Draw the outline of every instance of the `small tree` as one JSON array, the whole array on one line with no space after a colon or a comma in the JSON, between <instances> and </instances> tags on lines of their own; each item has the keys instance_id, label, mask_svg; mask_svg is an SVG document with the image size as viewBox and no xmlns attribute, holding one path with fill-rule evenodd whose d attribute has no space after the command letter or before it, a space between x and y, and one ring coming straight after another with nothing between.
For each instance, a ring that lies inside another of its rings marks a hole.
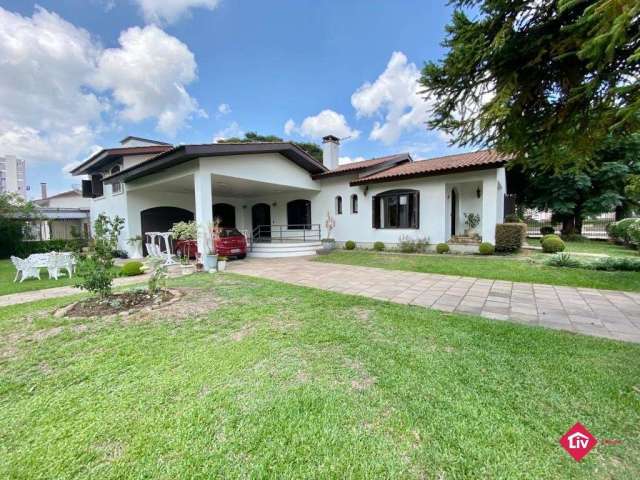
<instances>
[{"instance_id":1,"label":"small tree","mask_svg":"<svg viewBox=\"0 0 640 480\"><path fill-rule=\"evenodd\" d=\"M78 266L78 279L75 286L98 295L102 300L111 295L112 291L112 284L114 276L113 268L114 264L113 259L113 251L116 250L118 243L118 238L124 226L124 220L120 217L116 215L113 219L101 213L96 219L94 226L94 252L89 256L85 258L79 257Z\"/></svg>"},{"instance_id":2,"label":"small tree","mask_svg":"<svg viewBox=\"0 0 640 480\"><path fill-rule=\"evenodd\" d=\"M330 212L327 212L327 216L325 220L325 226L327 234L326 238L331 241L331 234L333 230L335 227L336 221L335 223L335 218L331 216Z\"/></svg>"}]
</instances>

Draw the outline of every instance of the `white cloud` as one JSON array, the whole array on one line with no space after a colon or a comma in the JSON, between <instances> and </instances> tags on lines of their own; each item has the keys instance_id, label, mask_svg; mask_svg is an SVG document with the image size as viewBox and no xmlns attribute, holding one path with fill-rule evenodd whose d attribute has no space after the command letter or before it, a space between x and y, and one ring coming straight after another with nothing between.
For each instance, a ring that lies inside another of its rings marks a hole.
<instances>
[{"instance_id":1,"label":"white cloud","mask_svg":"<svg viewBox=\"0 0 640 480\"><path fill-rule=\"evenodd\" d=\"M232 110L229 104L225 103L223 103L219 105L217 110L220 115L225 115L230 114Z\"/></svg>"},{"instance_id":2,"label":"white cloud","mask_svg":"<svg viewBox=\"0 0 640 480\"><path fill-rule=\"evenodd\" d=\"M218 131L214 134L213 138L213 142L216 143L220 140L227 139L233 137L240 137L244 136L244 131L240 127L238 123L234 121L225 128Z\"/></svg>"},{"instance_id":3,"label":"white cloud","mask_svg":"<svg viewBox=\"0 0 640 480\"><path fill-rule=\"evenodd\" d=\"M120 48L106 49L101 56L93 82L96 87L106 90L112 90L114 99L125 108L120 112L125 119L136 122L149 118L157 118L157 129L172 136L193 114L206 115L198 107L197 101L186 92L186 86L196 79L196 62L193 54L185 44L152 25L143 28L133 27L121 33L119 38Z\"/></svg>"},{"instance_id":4,"label":"white cloud","mask_svg":"<svg viewBox=\"0 0 640 480\"><path fill-rule=\"evenodd\" d=\"M220 0L135 0L139 6L145 19L151 23L173 23L177 21L181 18L190 14L190 10L196 8L203 8L213 10L219 5Z\"/></svg>"},{"instance_id":5,"label":"white cloud","mask_svg":"<svg viewBox=\"0 0 640 480\"><path fill-rule=\"evenodd\" d=\"M120 48L104 50L98 41L85 30L40 7L36 7L32 17L26 17L0 8L0 139L0 153L17 155L30 162L41 161L67 163L85 155L102 130L112 128L113 120L120 117L134 122L152 117L156 119L160 130L173 133L192 115L200 112L196 101L186 92L186 86L196 78L196 65L193 55L183 43L155 27L133 28L121 33ZM124 108L114 108L114 100Z\"/></svg>"},{"instance_id":6,"label":"white cloud","mask_svg":"<svg viewBox=\"0 0 640 480\"><path fill-rule=\"evenodd\" d=\"M286 135L290 135L295 132L296 127L293 119L288 119L285 123L284 127L284 131Z\"/></svg>"},{"instance_id":7,"label":"white cloud","mask_svg":"<svg viewBox=\"0 0 640 480\"><path fill-rule=\"evenodd\" d=\"M357 89L351 97L351 102L359 117L370 117L376 115L384 116L384 122L376 121L370 134L369 139L378 140L386 144L390 144L398 140L401 134L420 127L424 128L429 115L429 102L425 102L419 92L420 88L418 82L420 74L418 69L414 63L408 63L407 57L401 52L393 52L385 70L373 83L367 82Z\"/></svg>"},{"instance_id":8,"label":"white cloud","mask_svg":"<svg viewBox=\"0 0 640 480\"><path fill-rule=\"evenodd\" d=\"M350 139L357 139L360 133L359 131L351 128L343 115L329 109L325 109L315 116L306 117L298 128L291 118L284 124L284 130L287 135L296 132L303 136L315 139L319 139L327 135L334 135L340 138L350 137Z\"/></svg>"},{"instance_id":9,"label":"white cloud","mask_svg":"<svg viewBox=\"0 0 640 480\"><path fill-rule=\"evenodd\" d=\"M346 164L363 161L365 160L365 158L361 156L356 157L352 158L347 156L340 156L339 159L338 164L341 165Z\"/></svg>"}]
</instances>

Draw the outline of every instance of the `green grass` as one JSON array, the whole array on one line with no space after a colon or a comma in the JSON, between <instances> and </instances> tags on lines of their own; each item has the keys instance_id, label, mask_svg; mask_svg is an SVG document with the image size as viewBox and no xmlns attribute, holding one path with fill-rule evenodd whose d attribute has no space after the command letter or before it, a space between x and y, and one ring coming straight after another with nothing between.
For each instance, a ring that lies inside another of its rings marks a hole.
<instances>
[{"instance_id":1,"label":"green grass","mask_svg":"<svg viewBox=\"0 0 640 480\"><path fill-rule=\"evenodd\" d=\"M490 279L581 287L633 291L640 291L640 272L607 272L582 269L573 269L549 267L525 257L519 257L444 255L414 255L378 253L367 251L336 251L328 255L316 257L314 261L374 267L389 269L441 274L467 276Z\"/></svg>"},{"instance_id":2,"label":"green grass","mask_svg":"<svg viewBox=\"0 0 640 480\"><path fill-rule=\"evenodd\" d=\"M0 309L0 478L100 479L105 478L475 478L534 479L635 478L640 477L640 396L639 392L640 346L395 304L232 275L199 274L175 280L173 284L191 288L191 300L153 318L74 320L52 318L49 312L66 301L59 299ZM580 464L562 450L557 440L575 421L581 421L601 442Z\"/></svg>"},{"instance_id":3,"label":"green grass","mask_svg":"<svg viewBox=\"0 0 640 480\"><path fill-rule=\"evenodd\" d=\"M566 248L565 252L572 253L586 253L613 256L638 256L638 251L634 249L621 245L617 245L603 240L586 240L584 241L564 241ZM540 247L540 239L538 238L529 237L527 240L528 244L534 246Z\"/></svg>"},{"instance_id":4,"label":"green grass","mask_svg":"<svg viewBox=\"0 0 640 480\"><path fill-rule=\"evenodd\" d=\"M16 270L10 260L0 260L0 295L10 294L29 291L39 290L49 288L74 285L76 278L69 278L64 274L60 276L58 280L48 278L47 268L41 269L41 280L30 278L21 283L19 281L14 283L14 279L16 274ZM120 271L119 266L116 271Z\"/></svg>"},{"instance_id":5,"label":"green grass","mask_svg":"<svg viewBox=\"0 0 640 480\"><path fill-rule=\"evenodd\" d=\"M638 251L621 245L618 245L604 241L587 240L582 242L565 242L566 248L566 252L573 253L571 252L587 253L600 254L612 256L638 256Z\"/></svg>"}]
</instances>

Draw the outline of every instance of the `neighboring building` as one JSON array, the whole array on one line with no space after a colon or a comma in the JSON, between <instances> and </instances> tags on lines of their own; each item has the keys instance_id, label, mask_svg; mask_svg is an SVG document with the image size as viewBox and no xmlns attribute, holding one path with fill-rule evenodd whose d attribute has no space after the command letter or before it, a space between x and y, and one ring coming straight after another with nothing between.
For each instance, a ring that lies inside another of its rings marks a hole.
<instances>
[{"instance_id":1,"label":"neighboring building","mask_svg":"<svg viewBox=\"0 0 640 480\"><path fill-rule=\"evenodd\" d=\"M0 156L0 193L15 193L23 197L26 197L26 170L25 161L12 155L6 155L4 156Z\"/></svg>"},{"instance_id":2,"label":"neighboring building","mask_svg":"<svg viewBox=\"0 0 640 480\"><path fill-rule=\"evenodd\" d=\"M90 214L91 200L83 197L81 191L75 188L52 196L47 195L46 183L41 183L41 199L33 201L38 207L38 216L43 219L31 229L33 240L71 239L81 237L87 239L90 235Z\"/></svg>"},{"instance_id":3,"label":"neighboring building","mask_svg":"<svg viewBox=\"0 0 640 480\"><path fill-rule=\"evenodd\" d=\"M469 249L468 240L459 238L465 229L464 214L476 213L481 217L477 232L483 241L495 242L495 224L503 222L506 185L504 166L507 160L490 150L417 161L404 153L338 166L340 140L328 135L323 141L324 158L322 164L294 144L285 142L267 143L180 145L175 147L139 139L116 148L101 150L72 171L73 175L88 175L91 179L83 181L83 195L91 198L91 219L101 213L126 219L119 247L134 252L125 239L150 232L167 231L177 221L195 219L198 225L207 227L219 216L223 226L239 228L255 241L253 253L268 256L302 254L303 250L292 247L293 243L309 242L311 246L305 253L312 252L319 239L327 235L324 224L328 214L336 220L331 236L339 242L354 240L359 246L369 246L376 241L396 245L402 236L428 238L430 243L451 242L455 248ZM206 228L200 228L198 243L200 251L206 250ZM467 245L457 245L460 239Z\"/></svg>"}]
</instances>

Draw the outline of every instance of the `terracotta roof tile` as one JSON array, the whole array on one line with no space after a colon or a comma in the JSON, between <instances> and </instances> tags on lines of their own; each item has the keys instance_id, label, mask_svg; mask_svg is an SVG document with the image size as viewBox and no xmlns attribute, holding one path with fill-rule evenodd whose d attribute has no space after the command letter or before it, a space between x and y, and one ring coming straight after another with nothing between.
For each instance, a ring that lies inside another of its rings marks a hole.
<instances>
[{"instance_id":1,"label":"terracotta roof tile","mask_svg":"<svg viewBox=\"0 0 640 480\"><path fill-rule=\"evenodd\" d=\"M319 178L351 172L354 172L362 170L389 162L399 161L410 158L408 153L401 153L382 157L378 157L362 161L349 163L340 165L332 170L316 175L315 178Z\"/></svg>"},{"instance_id":2,"label":"terracotta roof tile","mask_svg":"<svg viewBox=\"0 0 640 480\"><path fill-rule=\"evenodd\" d=\"M372 174L351 182L353 185L383 181L389 181L406 177L414 177L436 175L448 172L453 172L460 170L478 169L478 168L502 165L508 161L510 157L498 154L495 150L484 150L470 153L459 154L416 161L395 166L386 170Z\"/></svg>"}]
</instances>

